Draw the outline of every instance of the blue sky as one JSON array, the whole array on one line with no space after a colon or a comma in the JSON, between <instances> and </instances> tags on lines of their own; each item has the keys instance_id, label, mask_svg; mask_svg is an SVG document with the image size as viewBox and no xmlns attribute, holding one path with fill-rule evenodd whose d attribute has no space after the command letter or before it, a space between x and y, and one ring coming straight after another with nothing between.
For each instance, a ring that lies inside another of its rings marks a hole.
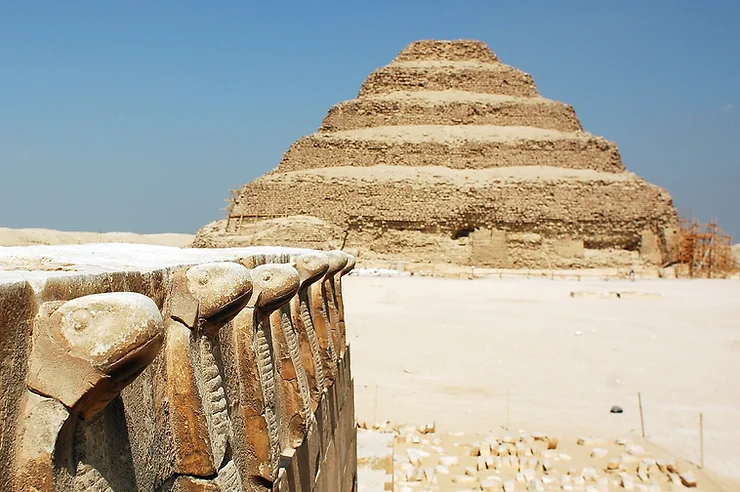
<instances>
[{"instance_id":1,"label":"blue sky","mask_svg":"<svg viewBox=\"0 0 740 492\"><path fill-rule=\"evenodd\" d=\"M331 105L355 96L368 73L390 61L407 44L420 38L484 40L503 61L532 74L541 94L573 105L586 130L617 142L627 169L672 192L678 210L704 220L713 219L740 241L739 191L740 185L740 28L740 2L654 1L587 2L583 1L348 1L276 2L112 1L29 2L0 0L0 226L56 228L66 230L159 232L194 232L203 224L222 217L228 192L275 167L292 141L316 130Z\"/></svg>"}]
</instances>

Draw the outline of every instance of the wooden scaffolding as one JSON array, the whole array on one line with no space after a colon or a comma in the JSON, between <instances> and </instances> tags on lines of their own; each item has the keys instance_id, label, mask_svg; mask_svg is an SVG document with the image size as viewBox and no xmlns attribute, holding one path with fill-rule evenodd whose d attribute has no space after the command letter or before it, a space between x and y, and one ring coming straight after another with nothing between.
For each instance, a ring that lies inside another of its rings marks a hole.
<instances>
[{"instance_id":1,"label":"wooden scaffolding","mask_svg":"<svg viewBox=\"0 0 740 492\"><path fill-rule=\"evenodd\" d=\"M738 271L738 264L734 257L732 250L732 237L717 226L716 221L712 221L707 224L700 223L692 219L679 219L680 229L671 246L671 255L672 263L683 265L684 274L691 278L723 278Z\"/></svg>"}]
</instances>

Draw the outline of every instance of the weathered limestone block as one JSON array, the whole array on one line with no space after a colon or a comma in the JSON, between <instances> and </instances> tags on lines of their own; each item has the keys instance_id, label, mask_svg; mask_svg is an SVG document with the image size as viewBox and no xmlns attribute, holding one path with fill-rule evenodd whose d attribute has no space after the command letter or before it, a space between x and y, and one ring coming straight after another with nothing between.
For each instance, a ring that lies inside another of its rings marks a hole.
<instances>
[{"instance_id":1,"label":"weathered limestone block","mask_svg":"<svg viewBox=\"0 0 740 492\"><path fill-rule=\"evenodd\" d=\"M662 250L660 246L658 236L652 231L646 230L641 232L640 237L640 246L639 253L641 258L655 264L661 264L663 259Z\"/></svg>"},{"instance_id":2,"label":"weathered limestone block","mask_svg":"<svg viewBox=\"0 0 740 492\"><path fill-rule=\"evenodd\" d=\"M236 262L214 262L172 271L165 307L166 341L162 352L146 375L124 396L130 434L139 438L132 445L137 474L137 486L141 491L172 487L183 481L178 476L218 482L231 462L230 448L233 437L224 386L219 337L220 330L246 305L252 290L251 278L248 269ZM237 475L232 478L233 486L223 490L239 490L241 486Z\"/></svg>"},{"instance_id":3,"label":"weathered limestone block","mask_svg":"<svg viewBox=\"0 0 740 492\"><path fill-rule=\"evenodd\" d=\"M356 258L352 255L344 253L347 257L347 263L335 276L335 295L337 307L339 326L339 336L341 351L341 355L343 356L347 345L346 326L345 321L342 284L342 277L350 272L354 267L356 263Z\"/></svg>"},{"instance_id":4,"label":"weathered limestone block","mask_svg":"<svg viewBox=\"0 0 740 492\"><path fill-rule=\"evenodd\" d=\"M311 400L311 410L315 412L326 385L321 354L317 335L310 306L309 291L311 285L323 278L329 267L329 258L324 254L316 252L298 255L294 261L294 265L299 274L300 282L300 287L297 295L290 300L291 315L299 339L301 359L307 378Z\"/></svg>"},{"instance_id":5,"label":"weathered limestone block","mask_svg":"<svg viewBox=\"0 0 740 492\"><path fill-rule=\"evenodd\" d=\"M323 370L328 386L332 385L337 376L337 364L340 356L338 351L336 337L338 326L335 328L334 322L337 321L336 306L332 293L333 283L330 279L346 265L347 259L339 252L334 251L327 253L329 264L328 268L322 279L310 286L310 301L312 316L317 335L323 364Z\"/></svg>"},{"instance_id":6,"label":"weathered limestone block","mask_svg":"<svg viewBox=\"0 0 740 492\"><path fill-rule=\"evenodd\" d=\"M349 368L349 352L341 359L331 351L336 383L323 378L325 360L312 319L316 316L311 287L318 285L318 305L324 314L324 342L344 346L341 275L351 268L345 254L275 248L264 253L239 250L206 254L162 250L162 268L153 270L148 262L140 271L119 271L99 274L51 275L42 282L15 282L12 272L0 286L0 319L4 336L2 376L6 399L2 406L0 490L94 491L215 491L322 490L318 475L344 474L348 490L355 481L354 430ZM211 257L218 262L198 263Z\"/></svg>"},{"instance_id":7,"label":"weathered limestone block","mask_svg":"<svg viewBox=\"0 0 740 492\"><path fill-rule=\"evenodd\" d=\"M337 359L341 359L344 356L345 346L342 341L340 330L340 316L337 295L337 289L336 278L341 275L349 260L349 255L338 250L328 251L329 261L329 268L324 280L324 291L325 303L331 328L332 341L335 348Z\"/></svg>"},{"instance_id":8,"label":"weathered limestone block","mask_svg":"<svg viewBox=\"0 0 740 492\"><path fill-rule=\"evenodd\" d=\"M16 488L30 490L81 490L81 483L93 481L95 490L109 489L106 479L92 470L83 470L78 476L74 458L81 421L90 420L103 409L150 364L161 348L163 336L163 321L157 305L148 297L134 293L106 293L85 296L65 302L48 302L42 305L34 326L27 382L28 390L23 400L16 455Z\"/></svg>"},{"instance_id":9,"label":"weathered limestone block","mask_svg":"<svg viewBox=\"0 0 740 492\"><path fill-rule=\"evenodd\" d=\"M506 234L505 231L482 228L483 229L477 229L470 234L471 253L470 256L472 264L476 265L498 267L509 267L509 258Z\"/></svg>"},{"instance_id":10,"label":"weathered limestone block","mask_svg":"<svg viewBox=\"0 0 740 492\"><path fill-rule=\"evenodd\" d=\"M286 434L287 438L287 448L297 448L302 443L308 429L312 415L310 394L306 372L301 357L298 336L291 317L291 309L289 302L281 306L270 315L270 328L273 338L273 344L275 351L275 359L284 406L288 427ZM299 279L296 273L296 288L299 288Z\"/></svg>"},{"instance_id":11,"label":"weathered limestone block","mask_svg":"<svg viewBox=\"0 0 740 492\"><path fill-rule=\"evenodd\" d=\"M282 357L283 353L276 345L276 335L273 331L270 321L271 314L277 311L295 295L299 286L298 272L288 265L267 264L256 267L251 272L253 284L252 296L246 306L233 320L228 342L229 351L224 354L227 377L227 392L233 408L234 448L235 461L247 490L268 490L277 476L280 453L289 443L290 411L294 417L302 408L295 409L291 404L296 400L290 400L286 406L285 395L295 390L290 381L283 381L284 371L275 363L288 364L293 362L289 353ZM279 375L276 383L276 367Z\"/></svg>"}]
</instances>

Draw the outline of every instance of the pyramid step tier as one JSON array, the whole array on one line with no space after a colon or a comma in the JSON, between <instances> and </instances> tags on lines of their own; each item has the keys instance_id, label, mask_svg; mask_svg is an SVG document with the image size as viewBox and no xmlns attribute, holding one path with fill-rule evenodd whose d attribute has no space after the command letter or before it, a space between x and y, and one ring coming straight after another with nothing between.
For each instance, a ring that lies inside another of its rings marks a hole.
<instances>
[{"instance_id":1,"label":"pyramid step tier","mask_svg":"<svg viewBox=\"0 0 740 492\"><path fill-rule=\"evenodd\" d=\"M622 172L624 169L617 146L608 140L582 132L565 132L523 127L475 126L427 126L393 126L313 134L296 141L285 154L276 172L285 172L315 168L352 166L363 167L380 165L401 166L441 166L459 169L478 169L519 166L546 166L576 169L590 169L608 172Z\"/></svg>"},{"instance_id":2,"label":"pyramid step tier","mask_svg":"<svg viewBox=\"0 0 740 492\"><path fill-rule=\"evenodd\" d=\"M534 97L538 95L534 81L530 75L510 66L498 63L456 62L397 62L378 69L367 77L359 93L359 97L402 91L434 91L457 90L476 93L495 94L524 97Z\"/></svg>"},{"instance_id":3,"label":"pyramid step tier","mask_svg":"<svg viewBox=\"0 0 740 492\"><path fill-rule=\"evenodd\" d=\"M421 40L412 43L400 52L395 61L443 60L450 61L476 61L490 63L499 62L498 58L485 43L475 40L456 40L452 41L438 40Z\"/></svg>"},{"instance_id":4,"label":"pyramid step tier","mask_svg":"<svg viewBox=\"0 0 740 492\"><path fill-rule=\"evenodd\" d=\"M243 187L236 197L228 216L239 223L297 215L310 215L346 228L389 229L413 230L454 236L462 229L484 228L514 232L530 232L547 237L567 237L581 240L595 248L627 248L639 243L640 234L647 229L658 230L676 219L668 192L629 173L616 174L585 170L533 167L459 171L436 167L410 169L390 166L378 166L373 168L331 168L267 175Z\"/></svg>"},{"instance_id":5,"label":"pyramid step tier","mask_svg":"<svg viewBox=\"0 0 740 492\"><path fill-rule=\"evenodd\" d=\"M531 127L569 132L583 130L571 106L541 97L526 98L465 92L451 90L439 92L420 91L416 92L405 91L354 99L337 104L330 109L319 130L321 132L327 132L386 126L436 125L483 125Z\"/></svg>"}]
</instances>

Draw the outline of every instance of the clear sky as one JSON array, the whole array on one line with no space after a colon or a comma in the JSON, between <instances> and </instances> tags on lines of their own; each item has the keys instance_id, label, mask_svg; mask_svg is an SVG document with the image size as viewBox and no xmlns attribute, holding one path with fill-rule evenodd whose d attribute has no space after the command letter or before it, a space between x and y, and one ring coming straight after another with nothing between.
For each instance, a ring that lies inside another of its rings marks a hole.
<instances>
[{"instance_id":1,"label":"clear sky","mask_svg":"<svg viewBox=\"0 0 740 492\"><path fill-rule=\"evenodd\" d=\"M704 220L718 218L721 226L740 241L740 92L740 1L496 1L492 0L298 1L93 1L39 2L0 0L0 226L56 228L66 230L157 232L194 232L203 224L222 217L228 192L275 167L292 141L316 130L331 105L355 96L368 73L392 60L406 44L418 39L478 39L486 42L502 61L532 74L541 94L573 105L586 130L617 142L627 169L669 190L679 211Z\"/></svg>"}]
</instances>

